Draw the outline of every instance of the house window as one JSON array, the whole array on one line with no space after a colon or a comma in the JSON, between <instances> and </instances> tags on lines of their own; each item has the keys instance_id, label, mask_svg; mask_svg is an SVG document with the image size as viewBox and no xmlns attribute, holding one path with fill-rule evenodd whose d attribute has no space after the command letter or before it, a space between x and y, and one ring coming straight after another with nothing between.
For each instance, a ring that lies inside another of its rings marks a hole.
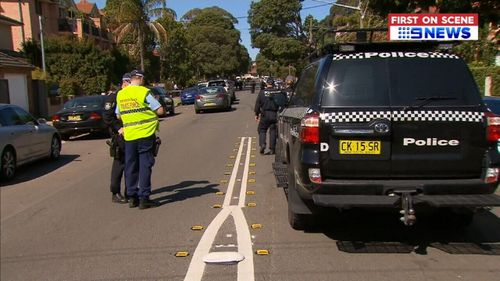
<instances>
[{"instance_id":1,"label":"house window","mask_svg":"<svg viewBox=\"0 0 500 281\"><path fill-rule=\"evenodd\" d=\"M40 0L35 0L35 11L37 15L42 15L42 4Z\"/></svg>"},{"instance_id":2,"label":"house window","mask_svg":"<svg viewBox=\"0 0 500 281\"><path fill-rule=\"evenodd\" d=\"M8 86L8 80L4 79L0 79L0 103L10 103L9 89Z\"/></svg>"}]
</instances>

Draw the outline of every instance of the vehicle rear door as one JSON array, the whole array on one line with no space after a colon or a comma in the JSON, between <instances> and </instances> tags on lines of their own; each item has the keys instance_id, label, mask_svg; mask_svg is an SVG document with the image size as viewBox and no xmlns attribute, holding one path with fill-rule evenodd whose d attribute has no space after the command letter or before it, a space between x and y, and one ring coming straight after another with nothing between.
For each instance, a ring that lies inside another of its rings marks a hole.
<instances>
[{"instance_id":1,"label":"vehicle rear door","mask_svg":"<svg viewBox=\"0 0 500 281\"><path fill-rule=\"evenodd\" d=\"M392 139L392 167L391 176L395 178L472 178L481 176L482 162L487 147L481 99L474 81L464 62L457 57L442 54L433 59L423 57L389 59L388 64L389 74L391 83L392 125L393 132Z\"/></svg>"},{"instance_id":2,"label":"vehicle rear door","mask_svg":"<svg viewBox=\"0 0 500 281\"><path fill-rule=\"evenodd\" d=\"M329 67L329 71L324 83L321 105L320 119L321 159L322 176L326 179L367 178L385 178L390 176L391 170L391 139L392 127L386 61L379 59L358 59L347 55L341 56L334 56Z\"/></svg>"}]
</instances>

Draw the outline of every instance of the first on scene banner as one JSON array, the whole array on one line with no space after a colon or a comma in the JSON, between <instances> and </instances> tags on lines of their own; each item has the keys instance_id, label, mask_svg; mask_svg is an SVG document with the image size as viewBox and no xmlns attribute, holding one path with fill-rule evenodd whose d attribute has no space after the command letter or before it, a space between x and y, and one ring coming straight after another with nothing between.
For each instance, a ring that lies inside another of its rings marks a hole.
<instances>
[{"instance_id":1,"label":"first on scene banner","mask_svg":"<svg viewBox=\"0 0 500 281\"><path fill-rule=\"evenodd\" d=\"M388 23L390 40L405 41L420 41L425 40L448 41L469 41L478 40L479 35L478 20L478 14L389 14Z\"/></svg>"}]
</instances>

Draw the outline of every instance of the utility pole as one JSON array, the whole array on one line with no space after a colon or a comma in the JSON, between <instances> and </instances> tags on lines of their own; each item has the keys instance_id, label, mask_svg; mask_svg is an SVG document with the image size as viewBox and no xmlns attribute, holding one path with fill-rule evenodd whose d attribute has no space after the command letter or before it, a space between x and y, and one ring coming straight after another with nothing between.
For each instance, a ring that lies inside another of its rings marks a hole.
<instances>
[{"instance_id":1,"label":"utility pole","mask_svg":"<svg viewBox=\"0 0 500 281\"><path fill-rule=\"evenodd\" d=\"M42 69L45 75L46 69L45 58L44 41L43 30L42 17L43 16L39 15L40 34L41 51L42 59Z\"/></svg>"},{"instance_id":2,"label":"utility pole","mask_svg":"<svg viewBox=\"0 0 500 281\"><path fill-rule=\"evenodd\" d=\"M311 47L313 43L313 17L310 17L309 24L309 43Z\"/></svg>"}]
</instances>

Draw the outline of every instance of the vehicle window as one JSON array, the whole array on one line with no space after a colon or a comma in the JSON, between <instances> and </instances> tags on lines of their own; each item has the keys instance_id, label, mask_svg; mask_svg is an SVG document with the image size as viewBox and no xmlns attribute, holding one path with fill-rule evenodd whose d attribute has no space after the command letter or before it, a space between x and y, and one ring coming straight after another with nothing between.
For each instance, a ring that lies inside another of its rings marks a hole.
<instances>
[{"instance_id":1,"label":"vehicle window","mask_svg":"<svg viewBox=\"0 0 500 281\"><path fill-rule=\"evenodd\" d=\"M305 68L299 81L296 88L294 96L292 97L291 104L297 106L307 106L311 105L314 97L316 77L319 67L319 61L310 65Z\"/></svg>"},{"instance_id":2,"label":"vehicle window","mask_svg":"<svg viewBox=\"0 0 500 281\"><path fill-rule=\"evenodd\" d=\"M87 97L85 98L76 98L65 103L63 107L64 109L85 108L98 108L102 107L103 103L103 99L99 97Z\"/></svg>"},{"instance_id":3,"label":"vehicle window","mask_svg":"<svg viewBox=\"0 0 500 281\"><path fill-rule=\"evenodd\" d=\"M35 125L35 119L27 112L20 108L14 108L15 113L17 114L23 124Z\"/></svg>"},{"instance_id":4,"label":"vehicle window","mask_svg":"<svg viewBox=\"0 0 500 281\"><path fill-rule=\"evenodd\" d=\"M497 115L500 115L500 101L489 100L485 100L485 103L490 110Z\"/></svg>"},{"instance_id":5,"label":"vehicle window","mask_svg":"<svg viewBox=\"0 0 500 281\"><path fill-rule=\"evenodd\" d=\"M390 82L392 87L391 105L405 106L414 103L416 98L422 98L439 96L440 97L452 97L453 99L442 100L433 102L425 107L449 105L477 105L481 103L481 99L474 81L469 72L464 62L457 59L439 59L435 60L409 59L398 59L389 61Z\"/></svg>"},{"instance_id":6,"label":"vehicle window","mask_svg":"<svg viewBox=\"0 0 500 281\"><path fill-rule=\"evenodd\" d=\"M226 85L227 84L223 81L212 81L208 83L208 86L220 86L225 87Z\"/></svg>"},{"instance_id":7,"label":"vehicle window","mask_svg":"<svg viewBox=\"0 0 500 281\"><path fill-rule=\"evenodd\" d=\"M200 90L201 94L212 94L216 93L225 92L224 88L218 87L206 87L208 88L204 88Z\"/></svg>"},{"instance_id":8,"label":"vehicle window","mask_svg":"<svg viewBox=\"0 0 500 281\"><path fill-rule=\"evenodd\" d=\"M10 108L5 108L1 110L0 111L0 122L2 126L4 126L25 125L21 119L18 115L13 109L13 108L8 107Z\"/></svg>"},{"instance_id":9,"label":"vehicle window","mask_svg":"<svg viewBox=\"0 0 500 281\"><path fill-rule=\"evenodd\" d=\"M335 61L331 64L327 80L323 87L322 106L380 106L389 105L388 82L386 73L385 60L373 59L371 60L345 60Z\"/></svg>"}]
</instances>

